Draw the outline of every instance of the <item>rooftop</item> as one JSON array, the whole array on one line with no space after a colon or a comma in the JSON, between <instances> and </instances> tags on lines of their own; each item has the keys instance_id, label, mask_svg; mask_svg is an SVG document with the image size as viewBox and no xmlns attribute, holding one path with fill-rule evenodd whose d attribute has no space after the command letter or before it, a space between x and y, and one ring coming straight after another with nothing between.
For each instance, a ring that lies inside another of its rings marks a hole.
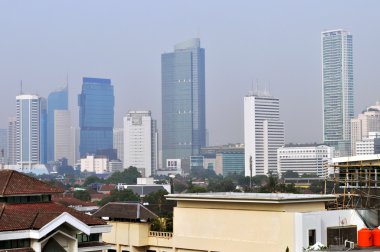
<instances>
[{"instance_id":1,"label":"rooftop","mask_svg":"<svg viewBox=\"0 0 380 252\"><path fill-rule=\"evenodd\" d=\"M244 193L226 192L221 193L196 193L174 194L170 194L166 196L168 200L193 201L203 201L226 202L234 202L257 203L271 203L276 204L281 203L320 202L334 201L337 197L334 195L308 194L297 194L275 193Z\"/></svg>"},{"instance_id":2,"label":"rooftop","mask_svg":"<svg viewBox=\"0 0 380 252\"><path fill-rule=\"evenodd\" d=\"M145 207L139 203L134 203L114 202L107 203L92 215L99 218L103 217L107 217L111 219L121 219L138 220L136 219L144 220L153 219L158 217L158 216Z\"/></svg>"}]
</instances>

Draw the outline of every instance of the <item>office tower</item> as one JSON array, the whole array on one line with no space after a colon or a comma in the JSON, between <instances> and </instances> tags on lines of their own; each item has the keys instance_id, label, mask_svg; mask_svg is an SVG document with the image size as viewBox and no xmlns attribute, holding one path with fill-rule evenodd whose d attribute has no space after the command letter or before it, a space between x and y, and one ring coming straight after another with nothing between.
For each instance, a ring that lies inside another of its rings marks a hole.
<instances>
[{"instance_id":1,"label":"office tower","mask_svg":"<svg viewBox=\"0 0 380 252\"><path fill-rule=\"evenodd\" d=\"M355 118L351 119L351 149L352 155L357 155L356 150L356 146L357 142L369 137L369 132L380 132L380 102L376 102L376 104L368 107L360 114Z\"/></svg>"},{"instance_id":2,"label":"office tower","mask_svg":"<svg viewBox=\"0 0 380 252\"><path fill-rule=\"evenodd\" d=\"M70 150L71 146L70 129L70 112L67 110L54 110L54 160L58 160L64 158L68 159L69 162L72 166L72 160L70 160Z\"/></svg>"},{"instance_id":3,"label":"office tower","mask_svg":"<svg viewBox=\"0 0 380 252\"><path fill-rule=\"evenodd\" d=\"M120 161L122 161L124 160L123 155L124 157L124 128L115 128L113 132L113 149L115 149L117 153L117 156Z\"/></svg>"},{"instance_id":4,"label":"office tower","mask_svg":"<svg viewBox=\"0 0 380 252\"><path fill-rule=\"evenodd\" d=\"M7 129L0 129L0 164L5 164L7 159Z\"/></svg>"},{"instance_id":5,"label":"office tower","mask_svg":"<svg viewBox=\"0 0 380 252\"><path fill-rule=\"evenodd\" d=\"M21 95L16 96L16 160L17 164L28 166L30 167L34 164L38 164L40 161L40 97L36 95L21 94Z\"/></svg>"},{"instance_id":6,"label":"office tower","mask_svg":"<svg viewBox=\"0 0 380 252\"><path fill-rule=\"evenodd\" d=\"M8 123L8 128L7 135L8 133L7 150L7 160L6 164L13 165L17 164L16 163L16 119L14 116L13 118L9 118Z\"/></svg>"},{"instance_id":7,"label":"office tower","mask_svg":"<svg viewBox=\"0 0 380 252\"><path fill-rule=\"evenodd\" d=\"M351 128L350 121L354 115L353 79L353 59L352 36L348 31L341 30L322 31L322 73L323 95L323 140L325 144L336 147L336 151L342 156L350 155L350 135Z\"/></svg>"},{"instance_id":8,"label":"office tower","mask_svg":"<svg viewBox=\"0 0 380 252\"><path fill-rule=\"evenodd\" d=\"M245 176L266 175L271 172L276 173L277 171L277 149L284 145L284 122L280 121L279 104L279 99L273 97L267 92L257 92L244 97L244 130L245 152ZM251 170L251 164L252 166L252 173Z\"/></svg>"},{"instance_id":9,"label":"office tower","mask_svg":"<svg viewBox=\"0 0 380 252\"><path fill-rule=\"evenodd\" d=\"M80 155L79 151L80 141L80 129L76 127L70 127L70 156L68 159L68 164L72 166L76 165L75 164L80 162Z\"/></svg>"},{"instance_id":10,"label":"office tower","mask_svg":"<svg viewBox=\"0 0 380 252\"><path fill-rule=\"evenodd\" d=\"M174 52L162 54L161 58L162 74L162 145L163 165L165 168L167 159L188 159L193 155L198 155L201 147L205 146L206 137L205 120L205 53L204 49L200 47L200 39L196 38L175 45Z\"/></svg>"},{"instance_id":11,"label":"office tower","mask_svg":"<svg viewBox=\"0 0 380 252\"><path fill-rule=\"evenodd\" d=\"M47 102L45 98L40 97L40 163L42 164L46 164L47 162L47 115Z\"/></svg>"},{"instance_id":12,"label":"office tower","mask_svg":"<svg viewBox=\"0 0 380 252\"><path fill-rule=\"evenodd\" d=\"M82 92L78 95L79 115L80 137L80 156L82 157L88 154L95 154L97 151L112 150L113 146L114 107L114 90L110 79L90 78L83 78Z\"/></svg>"},{"instance_id":13,"label":"office tower","mask_svg":"<svg viewBox=\"0 0 380 252\"><path fill-rule=\"evenodd\" d=\"M66 86L64 87L59 89L52 92L48 95L47 104L47 161L56 161L55 156L55 137L54 139L55 133L54 131L55 127L55 120L54 122L55 114L55 110L67 110L68 108L68 87Z\"/></svg>"},{"instance_id":14,"label":"office tower","mask_svg":"<svg viewBox=\"0 0 380 252\"><path fill-rule=\"evenodd\" d=\"M144 177L149 177L156 171L158 163L157 156L158 146L157 141L158 135L156 125L156 121L152 119L150 111L129 111L127 115L124 118L124 168L128 168L130 166L134 166L140 170Z\"/></svg>"}]
</instances>

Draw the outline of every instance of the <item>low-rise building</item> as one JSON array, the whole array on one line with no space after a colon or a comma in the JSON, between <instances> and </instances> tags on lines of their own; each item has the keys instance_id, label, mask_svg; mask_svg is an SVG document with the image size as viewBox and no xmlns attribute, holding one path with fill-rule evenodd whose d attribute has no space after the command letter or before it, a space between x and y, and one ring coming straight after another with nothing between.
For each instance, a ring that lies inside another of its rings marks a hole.
<instances>
[{"instance_id":1,"label":"low-rise building","mask_svg":"<svg viewBox=\"0 0 380 252\"><path fill-rule=\"evenodd\" d=\"M317 146L308 146L282 147L277 150L278 172L281 175L287 171L291 171L299 173L300 175L305 174L314 174L318 176L325 176L328 172L328 167L331 162L334 155L334 147L330 147L325 145L319 145Z\"/></svg>"},{"instance_id":2,"label":"low-rise building","mask_svg":"<svg viewBox=\"0 0 380 252\"><path fill-rule=\"evenodd\" d=\"M85 158L81 158L81 172L92 172L97 174L101 174L108 173L108 158L104 156L87 155Z\"/></svg>"}]
</instances>

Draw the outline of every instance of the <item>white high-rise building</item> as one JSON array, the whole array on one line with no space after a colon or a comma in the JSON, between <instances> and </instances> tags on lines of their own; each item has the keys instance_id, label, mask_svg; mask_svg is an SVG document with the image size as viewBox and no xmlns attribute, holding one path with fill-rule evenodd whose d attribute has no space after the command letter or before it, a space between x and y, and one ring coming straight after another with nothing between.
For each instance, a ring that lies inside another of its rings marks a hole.
<instances>
[{"instance_id":1,"label":"white high-rise building","mask_svg":"<svg viewBox=\"0 0 380 252\"><path fill-rule=\"evenodd\" d=\"M368 155L379 154L380 152L380 132L369 132L368 135L369 136L364 138L360 141L357 141L356 144L356 151L355 155Z\"/></svg>"},{"instance_id":2,"label":"white high-rise building","mask_svg":"<svg viewBox=\"0 0 380 252\"><path fill-rule=\"evenodd\" d=\"M380 132L380 102L376 102L375 105L370 106L355 118L351 120L351 148L353 156L358 155L356 151L357 149L357 142L369 137L369 132Z\"/></svg>"},{"instance_id":3,"label":"white high-rise building","mask_svg":"<svg viewBox=\"0 0 380 252\"><path fill-rule=\"evenodd\" d=\"M34 164L40 163L40 97L36 95L21 94L21 95L16 96L16 162L22 166L28 166L30 167Z\"/></svg>"},{"instance_id":4,"label":"white high-rise building","mask_svg":"<svg viewBox=\"0 0 380 252\"><path fill-rule=\"evenodd\" d=\"M124 153L124 129L122 128L114 128L113 131L113 149L116 149L118 159L123 162L124 158L123 159Z\"/></svg>"},{"instance_id":5,"label":"white high-rise building","mask_svg":"<svg viewBox=\"0 0 380 252\"><path fill-rule=\"evenodd\" d=\"M143 176L148 177L152 175L156 171L158 163L157 157L158 135L156 125L156 121L152 119L150 111L130 111L124 118L124 168L128 168L129 166L133 166L139 169L143 174Z\"/></svg>"},{"instance_id":6,"label":"white high-rise building","mask_svg":"<svg viewBox=\"0 0 380 252\"><path fill-rule=\"evenodd\" d=\"M279 99L273 97L267 92L257 92L254 94L244 97L244 130L245 152L245 176L265 175L271 172L277 173L277 149L284 145L284 122L280 121L279 104ZM252 173L250 168L252 162Z\"/></svg>"},{"instance_id":7,"label":"white high-rise building","mask_svg":"<svg viewBox=\"0 0 380 252\"><path fill-rule=\"evenodd\" d=\"M80 159L79 147L80 141L80 129L76 127L71 126L70 129L70 158L68 158L68 161L69 165L73 166L78 163L79 163Z\"/></svg>"},{"instance_id":8,"label":"white high-rise building","mask_svg":"<svg viewBox=\"0 0 380 252\"><path fill-rule=\"evenodd\" d=\"M322 77L323 109L323 140L326 145L335 146L339 156L345 156L350 154L351 127L350 122L354 115L353 66L353 57L352 36L349 32L342 30L331 30L322 32Z\"/></svg>"},{"instance_id":9,"label":"white high-rise building","mask_svg":"<svg viewBox=\"0 0 380 252\"><path fill-rule=\"evenodd\" d=\"M70 128L71 124L70 113L68 110L54 110L54 160L58 160L62 158L65 158L71 161L68 163L72 166L70 149L71 147Z\"/></svg>"},{"instance_id":10,"label":"white high-rise building","mask_svg":"<svg viewBox=\"0 0 380 252\"><path fill-rule=\"evenodd\" d=\"M15 165L16 163L16 118L14 117L8 119L8 127L7 138L8 136L7 145L7 160L6 164L11 165Z\"/></svg>"}]
</instances>

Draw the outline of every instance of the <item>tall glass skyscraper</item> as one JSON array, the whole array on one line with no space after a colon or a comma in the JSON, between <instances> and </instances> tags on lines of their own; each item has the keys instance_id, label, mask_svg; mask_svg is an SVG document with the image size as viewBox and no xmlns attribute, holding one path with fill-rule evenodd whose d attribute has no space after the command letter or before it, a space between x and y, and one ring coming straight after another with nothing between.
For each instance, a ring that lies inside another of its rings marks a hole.
<instances>
[{"instance_id":1,"label":"tall glass skyscraper","mask_svg":"<svg viewBox=\"0 0 380 252\"><path fill-rule=\"evenodd\" d=\"M81 157L87 154L94 154L100 150L108 150L113 148L113 138L114 116L114 90L110 79L90 78L83 78L82 92L78 95L79 115L80 137L80 155Z\"/></svg>"},{"instance_id":2,"label":"tall glass skyscraper","mask_svg":"<svg viewBox=\"0 0 380 252\"><path fill-rule=\"evenodd\" d=\"M166 167L166 163L167 159L189 159L190 156L199 154L200 148L205 146L205 67L205 50L200 47L200 39L194 38L175 45L174 52L162 54L161 58L162 74L162 145L163 167Z\"/></svg>"},{"instance_id":3,"label":"tall glass skyscraper","mask_svg":"<svg viewBox=\"0 0 380 252\"><path fill-rule=\"evenodd\" d=\"M352 36L349 32L342 30L331 30L322 32L322 56L323 102L323 139L325 144L335 147L341 156L350 155L350 122L354 115L353 77L353 57Z\"/></svg>"},{"instance_id":4,"label":"tall glass skyscraper","mask_svg":"<svg viewBox=\"0 0 380 252\"><path fill-rule=\"evenodd\" d=\"M52 92L48 95L47 104L47 161L55 161L54 159L55 147L55 140L54 138L55 134L54 130L55 126L54 118L55 118L54 114L56 110L67 110L68 108L68 88L67 86L65 87Z\"/></svg>"}]
</instances>

